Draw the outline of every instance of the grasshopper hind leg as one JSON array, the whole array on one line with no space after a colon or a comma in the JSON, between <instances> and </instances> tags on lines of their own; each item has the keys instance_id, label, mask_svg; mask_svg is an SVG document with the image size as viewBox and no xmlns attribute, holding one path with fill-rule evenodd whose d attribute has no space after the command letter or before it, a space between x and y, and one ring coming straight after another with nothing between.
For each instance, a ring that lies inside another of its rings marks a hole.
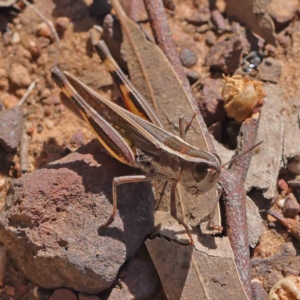
<instances>
[{"instance_id":1,"label":"grasshopper hind leg","mask_svg":"<svg viewBox=\"0 0 300 300\"><path fill-rule=\"evenodd\" d=\"M111 215L105 224L101 225L100 228L107 228L114 220L116 214L117 208L117 186L122 184L131 183L136 183L141 182L148 181L151 179L143 175L134 175L132 176L125 176L117 177L113 179L112 188L112 195L113 207Z\"/></svg>"}]
</instances>

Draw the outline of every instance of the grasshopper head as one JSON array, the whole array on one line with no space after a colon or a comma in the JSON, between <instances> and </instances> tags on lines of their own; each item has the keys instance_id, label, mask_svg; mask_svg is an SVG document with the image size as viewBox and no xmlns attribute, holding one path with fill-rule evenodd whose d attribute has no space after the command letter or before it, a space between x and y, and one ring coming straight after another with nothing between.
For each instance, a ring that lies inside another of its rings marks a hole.
<instances>
[{"instance_id":1,"label":"grasshopper head","mask_svg":"<svg viewBox=\"0 0 300 300\"><path fill-rule=\"evenodd\" d=\"M220 164L220 160L216 155L211 155L211 160L206 160L198 158L193 158L192 160L186 161L182 169L180 180L182 184L185 188L188 193L193 194L199 195L203 194L207 192L211 189L217 184L220 175L221 169Z\"/></svg>"}]
</instances>

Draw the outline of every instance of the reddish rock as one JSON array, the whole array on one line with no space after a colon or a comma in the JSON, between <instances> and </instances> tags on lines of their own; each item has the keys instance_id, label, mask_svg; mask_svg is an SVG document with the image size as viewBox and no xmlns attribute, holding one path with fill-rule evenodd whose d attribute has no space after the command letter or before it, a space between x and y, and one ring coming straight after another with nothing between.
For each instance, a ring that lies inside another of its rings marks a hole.
<instances>
[{"instance_id":1,"label":"reddish rock","mask_svg":"<svg viewBox=\"0 0 300 300\"><path fill-rule=\"evenodd\" d=\"M131 168L118 162L107 155L102 153L98 141L93 141L77 151L58 161L52 163L41 169L13 181L9 190L5 206L0 215L0 239L6 247L18 267L29 280L46 289L53 289L63 286L91 294L95 294L109 287L114 281L120 268L124 262L133 257L146 236L151 230L153 226L153 210L154 200L150 183L146 182L141 184L125 184L117 188L118 194L118 211L114 222L106 229L100 228L108 219L112 210L111 199L113 178L119 176L137 174L137 170Z\"/></svg>"},{"instance_id":2,"label":"reddish rock","mask_svg":"<svg viewBox=\"0 0 300 300\"><path fill-rule=\"evenodd\" d=\"M22 132L23 120L23 112L21 106L17 106L0 112L0 146L4 148L5 151L10 152L16 150L19 145L21 137Z\"/></svg>"},{"instance_id":3,"label":"reddish rock","mask_svg":"<svg viewBox=\"0 0 300 300\"><path fill-rule=\"evenodd\" d=\"M285 200L283 210L283 215L287 218L293 218L298 215L298 214L300 211L300 206L295 197L291 192L290 194L288 194Z\"/></svg>"},{"instance_id":4,"label":"reddish rock","mask_svg":"<svg viewBox=\"0 0 300 300\"><path fill-rule=\"evenodd\" d=\"M51 297L50 296L49 300L77 300L77 298L75 294L71 291L67 289L59 289L55 290Z\"/></svg>"},{"instance_id":5,"label":"reddish rock","mask_svg":"<svg viewBox=\"0 0 300 300\"><path fill-rule=\"evenodd\" d=\"M209 66L213 69L220 70L227 74L233 74L240 65L242 50L243 50L242 43L242 38L239 36L235 36L227 40L225 40L217 43L211 47L206 57L205 61L205 65Z\"/></svg>"}]
</instances>

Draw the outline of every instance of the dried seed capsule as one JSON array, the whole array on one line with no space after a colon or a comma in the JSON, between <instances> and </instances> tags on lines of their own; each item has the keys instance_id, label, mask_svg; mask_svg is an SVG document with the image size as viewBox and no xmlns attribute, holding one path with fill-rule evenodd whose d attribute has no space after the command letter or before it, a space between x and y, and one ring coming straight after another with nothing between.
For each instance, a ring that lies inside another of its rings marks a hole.
<instances>
[{"instance_id":1,"label":"dried seed capsule","mask_svg":"<svg viewBox=\"0 0 300 300\"><path fill-rule=\"evenodd\" d=\"M269 293L269 295L268 300L283 300L287 299L292 300L296 300L300 299L300 277L286 277L286 278L279 280L272 288Z\"/></svg>"},{"instance_id":2,"label":"dried seed capsule","mask_svg":"<svg viewBox=\"0 0 300 300\"><path fill-rule=\"evenodd\" d=\"M253 112L257 111L259 107L263 106L263 98L266 96L262 88L262 83L248 78L244 78L240 75L235 75L231 77L224 77L225 84L222 93L223 98L225 102L224 107L229 117L234 118L236 121L241 122L250 117Z\"/></svg>"}]
</instances>

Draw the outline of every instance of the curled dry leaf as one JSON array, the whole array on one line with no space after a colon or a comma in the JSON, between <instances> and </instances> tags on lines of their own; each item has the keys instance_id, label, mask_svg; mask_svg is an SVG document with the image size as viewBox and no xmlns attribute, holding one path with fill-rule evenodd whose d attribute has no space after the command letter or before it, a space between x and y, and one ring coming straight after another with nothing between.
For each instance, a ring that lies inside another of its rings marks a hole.
<instances>
[{"instance_id":1,"label":"curled dry leaf","mask_svg":"<svg viewBox=\"0 0 300 300\"><path fill-rule=\"evenodd\" d=\"M288 277L278 281L272 288L270 291L269 295L268 300L296 300L300 299L300 277Z\"/></svg>"},{"instance_id":2,"label":"curled dry leaf","mask_svg":"<svg viewBox=\"0 0 300 300\"><path fill-rule=\"evenodd\" d=\"M240 75L235 75L231 77L224 77L225 84L222 93L225 103L225 109L229 117L234 118L236 121L241 122L248 118L256 110L263 105L263 99L265 96L262 86L262 82L255 81L248 78L244 78Z\"/></svg>"}]
</instances>

